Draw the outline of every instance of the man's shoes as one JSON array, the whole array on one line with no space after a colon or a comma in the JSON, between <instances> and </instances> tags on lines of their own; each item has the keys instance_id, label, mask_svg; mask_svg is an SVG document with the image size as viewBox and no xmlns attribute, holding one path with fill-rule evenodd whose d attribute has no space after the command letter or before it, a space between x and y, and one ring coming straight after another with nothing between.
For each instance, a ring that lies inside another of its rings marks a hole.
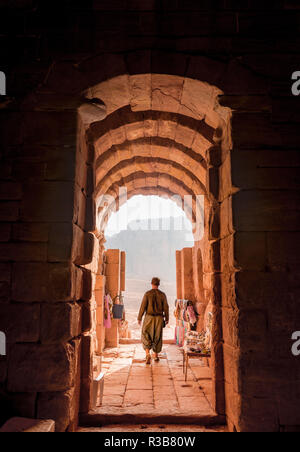
<instances>
[{"instance_id":1,"label":"man's shoes","mask_svg":"<svg viewBox=\"0 0 300 452\"><path fill-rule=\"evenodd\" d=\"M158 355L154 355L154 358L155 362L159 362L160 360Z\"/></svg>"},{"instance_id":2,"label":"man's shoes","mask_svg":"<svg viewBox=\"0 0 300 452\"><path fill-rule=\"evenodd\" d=\"M146 364L149 365L151 364L151 357L149 354L146 358Z\"/></svg>"}]
</instances>

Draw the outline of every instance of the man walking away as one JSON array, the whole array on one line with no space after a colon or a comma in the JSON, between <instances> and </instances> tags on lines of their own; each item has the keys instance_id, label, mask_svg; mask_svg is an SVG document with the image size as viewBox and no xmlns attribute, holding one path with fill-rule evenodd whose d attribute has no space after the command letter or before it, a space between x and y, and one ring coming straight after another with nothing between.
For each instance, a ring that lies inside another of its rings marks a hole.
<instances>
[{"instance_id":1,"label":"man walking away","mask_svg":"<svg viewBox=\"0 0 300 452\"><path fill-rule=\"evenodd\" d=\"M142 343L146 353L146 364L151 364L151 359L150 350L152 349L154 353L154 358L157 363L160 360L158 355L161 351L163 342L163 327L169 323L169 309L166 294L159 290L160 282L160 278L152 278L152 290L148 291L144 296L139 313L138 318L139 325L142 325L142 319L145 314L142 330Z\"/></svg>"}]
</instances>

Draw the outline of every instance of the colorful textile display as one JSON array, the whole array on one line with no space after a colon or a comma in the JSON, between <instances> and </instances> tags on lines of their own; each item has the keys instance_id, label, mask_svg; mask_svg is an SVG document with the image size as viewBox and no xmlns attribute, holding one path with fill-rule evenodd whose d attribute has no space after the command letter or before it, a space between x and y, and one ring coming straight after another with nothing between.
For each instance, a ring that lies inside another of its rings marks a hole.
<instances>
[{"instance_id":1,"label":"colorful textile display","mask_svg":"<svg viewBox=\"0 0 300 452\"><path fill-rule=\"evenodd\" d=\"M175 300L175 308L174 315L176 319L175 337L175 341L178 346L182 347L184 344L184 340L187 332L194 328L197 322L197 316L194 309L192 301L182 300Z\"/></svg>"},{"instance_id":2,"label":"colorful textile display","mask_svg":"<svg viewBox=\"0 0 300 452\"><path fill-rule=\"evenodd\" d=\"M197 323L197 320L195 312L193 305L188 305L187 308L187 315L189 323L193 326Z\"/></svg>"},{"instance_id":3,"label":"colorful textile display","mask_svg":"<svg viewBox=\"0 0 300 452\"><path fill-rule=\"evenodd\" d=\"M182 322L182 326L178 326L178 324L175 328L175 342L179 347L183 347L184 343L184 339L186 334L188 330L187 329L184 325L184 322Z\"/></svg>"}]
</instances>

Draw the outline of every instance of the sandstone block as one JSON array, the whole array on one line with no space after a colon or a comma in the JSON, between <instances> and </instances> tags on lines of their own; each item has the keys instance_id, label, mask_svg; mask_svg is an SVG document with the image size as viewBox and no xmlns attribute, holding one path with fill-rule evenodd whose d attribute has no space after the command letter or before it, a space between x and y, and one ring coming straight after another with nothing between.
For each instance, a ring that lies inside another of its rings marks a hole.
<instances>
[{"instance_id":1,"label":"sandstone block","mask_svg":"<svg viewBox=\"0 0 300 452\"><path fill-rule=\"evenodd\" d=\"M24 193L23 200L21 204L21 216L23 221L36 221L45 222L49 221L54 222L65 222L72 221L74 212L74 184L70 182L42 182L40 183L30 183L24 184Z\"/></svg>"},{"instance_id":2,"label":"sandstone block","mask_svg":"<svg viewBox=\"0 0 300 452\"><path fill-rule=\"evenodd\" d=\"M112 326L110 329L106 329L105 332L105 346L109 348L111 347L112 348L118 347L119 343L119 321L114 319L112 321Z\"/></svg>"},{"instance_id":3,"label":"sandstone block","mask_svg":"<svg viewBox=\"0 0 300 452\"><path fill-rule=\"evenodd\" d=\"M69 145L75 145L77 133L77 112L42 112L27 112L23 117L22 125L23 137L23 141L26 145L41 144L58 146ZM45 133L45 130L51 130L51 133Z\"/></svg>"},{"instance_id":4,"label":"sandstone block","mask_svg":"<svg viewBox=\"0 0 300 452\"><path fill-rule=\"evenodd\" d=\"M244 95L223 95L219 97L219 101L221 105L238 111L245 112L260 112L265 111L270 113L272 106L271 98L267 96L261 95L246 96Z\"/></svg>"},{"instance_id":5,"label":"sandstone block","mask_svg":"<svg viewBox=\"0 0 300 452\"><path fill-rule=\"evenodd\" d=\"M239 312L228 309L223 308L222 311L223 330L224 340L227 345L234 348L240 348L239 335Z\"/></svg>"},{"instance_id":6,"label":"sandstone block","mask_svg":"<svg viewBox=\"0 0 300 452\"><path fill-rule=\"evenodd\" d=\"M184 248L182 251L181 258L182 280L182 284L183 298L189 300L193 300L194 298L194 290L193 273L192 250L192 248Z\"/></svg>"},{"instance_id":7,"label":"sandstone block","mask_svg":"<svg viewBox=\"0 0 300 452\"><path fill-rule=\"evenodd\" d=\"M242 399L242 416L239 425L241 431L245 433L254 431L259 433L274 432L278 432L279 429L277 413L276 404L275 400L271 398L264 398L262 399L243 396Z\"/></svg>"},{"instance_id":8,"label":"sandstone block","mask_svg":"<svg viewBox=\"0 0 300 452\"><path fill-rule=\"evenodd\" d=\"M244 189L299 189L300 184L297 177L298 167L292 168L293 164L293 154L290 162L289 159L288 151L265 151L259 150L243 151L232 153L231 157L232 173L232 182L234 186ZM286 161L285 161L277 154L285 154ZM290 166L287 168L287 160Z\"/></svg>"},{"instance_id":9,"label":"sandstone block","mask_svg":"<svg viewBox=\"0 0 300 452\"><path fill-rule=\"evenodd\" d=\"M77 226L73 226L71 222L69 223L50 223L49 228L48 259L49 262L67 262L71 260L72 255L73 237L74 237L76 243L77 251L82 245L79 234L80 230Z\"/></svg>"},{"instance_id":10,"label":"sandstone block","mask_svg":"<svg viewBox=\"0 0 300 452\"><path fill-rule=\"evenodd\" d=\"M181 259L181 251L176 251L176 272L177 290L177 297L178 299L182 299L182 278Z\"/></svg>"},{"instance_id":11,"label":"sandstone block","mask_svg":"<svg viewBox=\"0 0 300 452\"><path fill-rule=\"evenodd\" d=\"M1 223L0 226L0 242L7 242L10 240L11 234L11 225L8 223Z\"/></svg>"},{"instance_id":12,"label":"sandstone block","mask_svg":"<svg viewBox=\"0 0 300 452\"><path fill-rule=\"evenodd\" d=\"M110 295L112 298L113 299L118 295L120 294L120 275L119 270L118 272L112 275L113 276L107 275L106 276L106 290Z\"/></svg>"},{"instance_id":13,"label":"sandstone block","mask_svg":"<svg viewBox=\"0 0 300 452\"><path fill-rule=\"evenodd\" d=\"M0 243L0 261L10 261L33 262L46 262L47 258L47 245L44 243L32 243Z\"/></svg>"},{"instance_id":14,"label":"sandstone block","mask_svg":"<svg viewBox=\"0 0 300 452\"><path fill-rule=\"evenodd\" d=\"M0 304L0 331L5 332L7 339L7 343L26 342L36 342L39 340L40 330L40 306L37 304L33 305L13 304Z\"/></svg>"},{"instance_id":15,"label":"sandstone block","mask_svg":"<svg viewBox=\"0 0 300 452\"><path fill-rule=\"evenodd\" d=\"M35 417L35 407L36 403L37 395L36 393L16 393L10 395L10 398L14 415L26 418L30 418L34 419Z\"/></svg>"},{"instance_id":16,"label":"sandstone block","mask_svg":"<svg viewBox=\"0 0 300 452\"><path fill-rule=\"evenodd\" d=\"M0 430L0 432L9 433L51 433L55 431L55 424L53 420L39 420L21 417L13 417L6 422Z\"/></svg>"},{"instance_id":17,"label":"sandstone block","mask_svg":"<svg viewBox=\"0 0 300 452\"><path fill-rule=\"evenodd\" d=\"M90 301L88 301L82 304L82 331L85 333L87 333L91 331L93 325L92 318L92 305Z\"/></svg>"},{"instance_id":18,"label":"sandstone block","mask_svg":"<svg viewBox=\"0 0 300 452\"><path fill-rule=\"evenodd\" d=\"M18 223L13 225L12 235L13 241L36 242L48 242L48 232L49 226L45 223Z\"/></svg>"},{"instance_id":19,"label":"sandstone block","mask_svg":"<svg viewBox=\"0 0 300 452\"><path fill-rule=\"evenodd\" d=\"M43 419L53 419L55 422L55 432L65 432L68 428L71 421L71 407L74 400L74 390L64 392L50 392L39 394L38 397L37 406L38 418Z\"/></svg>"},{"instance_id":20,"label":"sandstone block","mask_svg":"<svg viewBox=\"0 0 300 452\"><path fill-rule=\"evenodd\" d=\"M275 232L271 232L267 234L268 254L268 262L272 270L279 271L285 271L288 267L290 269L299 267L300 261L300 236L299 232L287 232L283 233Z\"/></svg>"},{"instance_id":21,"label":"sandstone block","mask_svg":"<svg viewBox=\"0 0 300 452\"><path fill-rule=\"evenodd\" d=\"M4 384L6 380L7 376L7 370L8 366L6 357L2 357L1 355L0 360L0 384Z\"/></svg>"},{"instance_id":22,"label":"sandstone block","mask_svg":"<svg viewBox=\"0 0 300 452\"><path fill-rule=\"evenodd\" d=\"M43 181L45 177L45 169L46 165L44 162L34 161L29 161L24 158L14 162L12 172L13 178L18 181L32 181L34 182L39 181Z\"/></svg>"},{"instance_id":23,"label":"sandstone block","mask_svg":"<svg viewBox=\"0 0 300 452\"><path fill-rule=\"evenodd\" d=\"M73 346L58 344L54 345L18 344L12 347L10 358L8 373L8 389L12 392L35 392L64 391L70 389L74 383L74 367L75 359Z\"/></svg>"},{"instance_id":24,"label":"sandstone block","mask_svg":"<svg viewBox=\"0 0 300 452\"><path fill-rule=\"evenodd\" d=\"M249 349L259 351L263 351L267 349L267 344L266 340L267 334L267 312L264 310L242 310L240 314L239 326L239 330L240 344L242 349L245 350Z\"/></svg>"},{"instance_id":25,"label":"sandstone block","mask_svg":"<svg viewBox=\"0 0 300 452\"><path fill-rule=\"evenodd\" d=\"M93 369L93 365L92 346L92 339L91 335L87 334L89 335L84 335L82 338L82 350L81 354L82 358L81 365L81 374L83 379L86 379L91 378Z\"/></svg>"},{"instance_id":26,"label":"sandstone block","mask_svg":"<svg viewBox=\"0 0 300 452\"><path fill-rule=\"evenodd\" d=\"M80 306L76 304L61 303L59 304L46 304L41 306L41 342L44 344L48 344L71 341L69 340L80 335L82 330L82 311Z\"/></svg>"},{"instance_id":27,"label":"sandstone block","mask_svg":"<svg viewBox=\"0 0 300 452\"><path fill-rule=\"evenodd\" d=\"M239 349L233 348L225 343L224 348L224 364L225 380L230 386L230 392L236 392L237 394L241 392L240 381L240 372ZM227 398L228 393L225 397Z\"/></svg>"},{"instance_id":28,"label":"sandstone block","mask_svg":"<svg viewBox=\"0 0 300 452\"><path fill-rule=\"evenodd\" d=\"M73 212L73 222L79 226L82 230L93 230L96 228L87 228L86 222L87 208L87 199L86 197L80 188L76 184L75 189L75 198Z\"/></svg>"},{"instance_id":29,"label":"sandstone block","mask_svg":"<svg viewBox=\"0 0 300 452\"><path fill-rule=\"evenodd\" d=\"M105 287L105 276L101 275L97 275L96 280L95 290L98 291L102 291Z\"/></svg>"},{"instance_id":30,"label":"sandstone block","mask_svg":"<svg viewBox=\"0 0 300 452\"><path fill-rule=\"evenodd\" d=\"M9 282L10 284L11 278L11 264L9 263L0 263L0 282Z\"/></svg>"},{"instance_id":31,"label":"sandstone block","mask_svg":"<svg viewBox=\"0 0 300 452\"><path fill-rule=\"evenodd\" d=\"M83 301L88 301L91 299L92 295L93 284L92 283L92 275L91 271L83 268L79 269L82 273L81 290L79 299Z\"/></svg>"},{"instance_id":32,"label":"sandstone block","mask_svg":"<svg viewBox=\"0 0 300 452\"><path fill-rule=\"evenodd\" d=\"M106 265L106 274L107 278L111 279L113 276L118 277L118 273L120 273L120 265L119 263L117 264L110 263Z\"/></svg>"},{"instance_id":33,"label":"sandstone block","mask_svg":"<svg viewBox=\"0 0 300 452\"><path fill-rule=\"evenodd\" d=\"M22 198L22 187L20 183L14 182L0 182L0 200L18 200Z\"/></svg>"},{"instance_id":34,"label":"sandstone block","mask_svg":"<svg viewBox=\"0 0 300 452\"><path fill-rule=\"evenodd\" d=\"M7 282L0 282L0 303L8 303L10 300L11 288L9 283Z\"/></svg>"},{"instance_id":35,"label":"sandstone block","mask_svg":"<svg viewBox=\"0 0 300 452\"><path fill-rule=\"evenodd\" d=\"M288 191L275 191L271 190L259 191L252 190L238 193L233 196L232 204L233 214L233 225L235 230L244 231L297 231L300 219L300 214L298 208L300 201L300 197L299 192L294 190Z\"/></svg>"},{"instance_id":36,"label":"sandstone block","mask_svg":"<svg viewBox=\"0 0 300 452\"><path fill-rule=\"evenodd\" d=\"M295 289L290 286L287 274L282 272L266 273L255 271L244 271L242 272L238 272L235 276L236 298L238 306L241 308L256 308L269 306L284 305L288 302L289 296L286 292L286 287L291 287L292 292Z\"/></svg>"},{"instance_id":37,"label":"sandstone block","mask_svg":"<svg viewBox=\"0 0 300 452\"><path fill-rule=\"evenodd\" d=\"M17 221L19 217L20 207L18 202L16 201L4 201L0 202L0 221L6 222L10 222Z\"/></svg>"},{"instance_id":38,"label":"sandstone block","mask_svg":"<svg viewBox=\"0 0 300 452\"><path fill-rule=\"evenodd\" d=\"M237 232L234 236L234 255L236 266L245 270L252 271L264 271L266 267L267 263L267 244L266 233L262 232Z\"/></svg>"},{"instance_id":39,"label":"sandstone block","mask_svg":"<svg viewBox=\"0 0 300 452\"><path fill-rule=\"evenodd\" d=\"M99 242L94 234L90 233L85 233L84 236L84 254L82 258L83 264L88 269L94 274L98 274L99 256Z\"/></svg>"},{"instance_id":40,"label":"sandstone block","mask_svg":"<svg viewBox=\"0 0 300 452\"><path fill-rule=\"evenodd\" d=\"M121 257L120 250L107 250L106 253L106 260L107 264L120 264Z\"/></svg>"},{"instance_id":41,"label":"sandstone block","mask_svg":"<svg viewBox=\"0 0 300 452\"><path fill-rule=\"evenodd\" d=\"M286 384L280 385L279 394L280 392L279 411L279 419L280 425L289 426L291 427L300 425L299 404L300 396L299 389L299 385L297 381L286 381ZM292 431L296 431L295 429Z\"/></svg>"},{"instance_id":42,"label":"sandstone block","mask_svg":"<svg viewBox=\"0 0 300 452\"><path fill-rule=\"evenodd\" d=\"M277 128L275 129L272 124L270 114L244 113L239 113L235 112L233 115L232 124L232 134L233 141L237 149L260 149L266 147L272 147L277 148L279 144L283 145L283 138L279 133Z\"/></svg>"},{"instance_id":43,"label":"sandstone block","mask_svg":"<svg viewBox=\"0 0 300 452\"><path fill-rule=\"evenodd\" d=\"M125 291L126 289L126 254L125 252L121 252L121 276L120 287L120 291Z\"/></svg>"},{"instance_id":44,"label":"sandstone block","mask_svg":"<svg viewBox=\"0 0 300 452\"><path fill-rule=\"evenodd\" d=\"M234 231L232 221L232 198L228 196L221 204L219 210L220 208L220 237L222 238L227 236L233 233Z\"/></svg>"},{"instance_id":45,"label":"sandstone block","mask_svg":"<svg viewBox=\"0 0 300 452\"><path fill-rule=\"evenodd\" d=\"M227 95L245 95L243 94L265 95L267 94L268 86L266 81L264 77L262 77L251 71L246 67L241 64L236 60L232 60L228 65L227 70L222 82L219 86L225 91Z\"/></svg>"},{"instance_id":46,"label":"sandstone block","mask_svg":"<svg viewBox=\"0 0 300 452\"><path fill-rule=\"evenodd\" d=\"M44 179L50 181L75 181L75 159L76 153L75 148L71 147L71 150L64 149L63 152L59 149L60 150L52 150L51 155L47 155L47 160L44 171L45 173ZM78 168L78 170L83 170L83 168ZM85 185L81 185L79 186L85 187Z\"/></svg>"},{"instance_id":47,"label":"sandstone block","mask_svg":"<svg viewBox=\"0 0 300 452\"><path fill-rule=\"evenodd\" d=\"M12 296L15 301L31 302L46 301L71 301L75 298L76 280L76 274L74 266L65 264L28 263L20 263L13 266L12 292Z\"/></svg>"}]
</instances>

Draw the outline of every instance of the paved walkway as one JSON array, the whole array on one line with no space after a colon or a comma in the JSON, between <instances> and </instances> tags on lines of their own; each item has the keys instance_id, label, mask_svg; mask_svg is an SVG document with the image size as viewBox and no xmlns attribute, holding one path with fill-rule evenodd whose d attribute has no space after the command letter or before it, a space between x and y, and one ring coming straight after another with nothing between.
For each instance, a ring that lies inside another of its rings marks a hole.
<instances>
[{"instance_id":1,"label":"paved walkway","mask_svg":"<svg viewBox=\"0 0 300 452\"><path fill-rule=\"evenodd\" d=\"M97 414L106 414L116 415L141 413L151 415L167 414L177 416L215 416L210 404L211 390L210 370L204 361L197 359L190 360L190 364L187 383L184 380L181 349L174 345L165 345L159 363L152 361L151 365L147 366L144 359L145 355L141 345L121 345L118 350L106 350L103 360L103 370L105 374L105 387L102 407L97 408Z\"/></svg>"}]
</instances>

